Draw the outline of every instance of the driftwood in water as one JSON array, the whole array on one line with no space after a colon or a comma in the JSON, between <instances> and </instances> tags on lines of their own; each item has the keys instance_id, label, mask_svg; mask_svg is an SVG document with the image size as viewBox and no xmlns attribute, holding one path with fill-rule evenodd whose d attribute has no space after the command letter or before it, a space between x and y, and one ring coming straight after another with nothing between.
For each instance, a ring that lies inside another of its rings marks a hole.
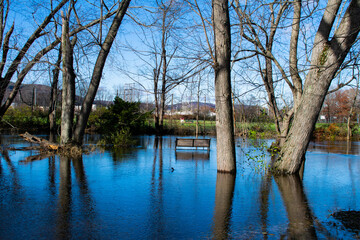
<instances>
[{"instance_id":1,"label":"driftwood in water","mask_svg":"<svg viewBox=\"0 0 360 240\"><path fill-rule=\"evenodd\" d=\"M39 160L55 154L60 154L66 156L75 157L87 152L86 150L84 151L81 146L74 145L70 143L71 144L62 145L55 143L49 141L45 139L37 137L26 132L26 133L19 135L22 137L27 141L33 143L39 144L41 146L35 146L34 145L33 150L39 150L40 154L34 157L33 159L29 157L30 158L24 161L27 162L35 160Z\"/></svg>"},{"instance_id":2,"label":"driftwood in water","mask_svg":"<svg viewBox=\"0 0 360 240\"><path fill-rule=\"evenodd\" d=\"M36 150L38 154L26 157L25 160L20 161L21 163L26 164L31 162L48 158L57 154L64 156L73 157L77 157L84 153L88 153L89 151L93 151L94 149L84 149L80 146L74 145L73 144L61 145L51 142L47 140L30 134L27 132L19 135L27 141L31 143L40 144L35 146L23 147L18 148L12 147L4 149L0 146L0 152L5 158L10 160L8 156L8 150L17 151L23 151Z\"/></svg>"},{"instance_id":3,"label":"driftwood in water","mask_svg":"<svg viewBox=\"0 0 360 240\"><path fill-rule=\"evenodd\" d=\"M49 151L56 151L60 149L61 147L59 144L53 143L45 139L37 137L26 132L26 133L19 135L22 137L27 141L33 143L40 144L40 147L43 148L47 149Z\"/></svg>"}]
</instances>

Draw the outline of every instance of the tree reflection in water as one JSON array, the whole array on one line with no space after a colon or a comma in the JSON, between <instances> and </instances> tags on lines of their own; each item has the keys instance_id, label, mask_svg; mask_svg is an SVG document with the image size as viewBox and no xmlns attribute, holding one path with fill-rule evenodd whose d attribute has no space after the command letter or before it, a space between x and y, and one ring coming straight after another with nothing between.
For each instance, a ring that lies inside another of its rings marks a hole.
<instances>
[{"instance_id":1,"label":"tree reflection in water","mask_svg":"<svg viewBox=\"0 0 360 240\"><path fill-rule=\"evenodd\" d=\"M288 231L288 239L315 239L317 238L315 230L313 216L311 211L308 205L308 202L305 193L304 193L302 181L298 175L293 175L289 176L274 176L275 181L278 187L285 205L288 217L289 222Z\"/></svg>"},{"instance_id":2,"label":"tree reflection in water","mask_svg":"<svg viewBox=\"0 0 360 240\"><path fill-rule=\"evenodd\" d=\"M164 216L165 216L164 212L163 185L163 137L155 137L154 142L154 155L152 169L151 179L150 198L150 216L151 222L150 220L151 227L154 231L151 232L153 239L160 238L163 231L164 223ZM158 172L157 169L157 162L158 164ZM157 172L158 176L155 176Z\"/></svg>"},{"instance_id":3,"label":"tree reflection in water","mask_svg":"<svg viewBox=\"0 0 360 240\"><path fill-rule=\"evenodd\" d=\"M72 191L71 186L72 188L71 179L71 160L67 157L60 157L60 176L59 191L58 208L57 235L62 238L66 238L71 236L70 228L71 214L71 202L72 198L71 195Z\"/></svg>"},{"instance_id":4,"label":"tree reflection in water","mask_svg":"<svg viewBox=\"0 0 360 240\"><path fill-rule=\"evenodd\" d=\"M72 163L75 173L77 184L79 187L79 200L80 198L79 207L82 213L83 221L85 228L81 230L83 231L82 237L89 238L93 238L94 228L96 226L94 218L95 218L94 206L88 186L83 163L82 157L76 158L71 158L63 156L60 159L60 181L59 185L58 208L57 235L63 238L72 238L72 231L71 233L72 226L72 215L74 211L75 206L74 199L75 199L73 186L72 179L71 163Z\"/></svg>"},{"instance_id":5,"label":"tree reflection in water","mask_svg":"<svg viewBox=\"0 0 360 240\"><path fill-rule=\"evenodd\" d=\"M271 191L272 181L272 176L270 172L267 172L262 178L261 184L260 187L260 207L261 225L261 229L264 236L264 240L268 238L267 229L268 216L269 208L269 196Z\"/></svg>"},{"instance_id":6,"label":"tree reflection in water","mask_svg":"<svg viewBox=\"0 0 360 240\"><path fill-rule=\"evenodd\" d=\"M212 230L214 239L228 239L230 236L230 223L232 212L232 208L233 198L235 186L235 175L227 173L217 173L216 183L215 198L215 205L213 221L213 226Z\"/></svg>"},{"instance_id":7,"label":"tree reflection in water","mask_svg":"<svg viewBox=\"0 0 360 240\"><path fill-rule=\"evenodd\" d=\"M356 155L347 156L328 154L309 154L303 182L299 176L273 176L269 174L260 175L251 170L240 172L236 176L226 174L216 173L216 161L214 152L206 153L199 151L178 151L178 156L171 144L175 140L167 137L158 138L146 136L144 141L147 145L131 149L115 157L114 151L95 152L77 159L56 156L48 157L41 161L33 156L28 161L24 160L31 154L38 154L37 150L32 152L7 148L9 152L3 151L0 160L0 188L1 216L0 239L63 239L180 239L302 239L348 239L355 236L329 214L336 210L357 209L359 198L359 174L360 164ZM6 149L7 142L1 146Z\"/></svg>"}]
</instances>

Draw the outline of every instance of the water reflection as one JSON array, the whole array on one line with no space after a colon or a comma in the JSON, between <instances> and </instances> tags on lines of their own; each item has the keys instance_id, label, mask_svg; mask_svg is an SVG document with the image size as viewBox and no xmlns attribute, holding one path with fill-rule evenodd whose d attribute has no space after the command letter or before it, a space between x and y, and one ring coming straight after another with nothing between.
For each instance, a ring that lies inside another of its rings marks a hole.
<instances>
[{"instance_id":1,"label":"water reflection","mask_svg":"<svg viewBox=\"0 0 360 240\"><path fill-rule=\"evenodd\" d=\"M271 173L267 172L262 178L261 184L260 187L260 206L261 226L261 230L264 235L264 239L268 239L268 229L267 231L268 225L267 227L268 221L269 204L269 200L272 184L272 177Z\"/></svg>"},{"instance_id":2,"label":"water reflection","mask_svg":"<svg viewBox=\"0 0 360 240\"><path fill-rule=\"evenodd\" d=\"M275 181L278 187L282 197L286 209L289 222L288 233L288 237L291 239L317 239L314 224L313 216L311 211L308 205L308 201L304 192L302 182L298 175L294 175L292 176L274 176Z\"/></svg>"},{"instance_id":3,"label":"water reflection","mask_svg":"<svg viewBox=\"0 0 360 240\"><path fill-rule=\"evenodd\" d=\"M231 236L230 228L231 230L230 223L232 214L232 210L233 198L235 186L235 175L226 173L217 173L216 181L215 200L215 207L213 221L214 221L213 228L213 235L214 239L227 239Z\"/></svg>"},{"instance_id":4,"label":"water reflection","mask_svg":"<svg viewBox=\"0 0 360 240\"><path fill-rule=\"evenodd\" d=\"M71 160L67 157L60 157L60 176L59 191L58 206L57 235L61 238L71 238L70 224L71 216L71 202L72 198L71 193L72 195L71 170Z\"/></svg>"},{"instance_id":5,"label":"water reflection","mask_svg":"<svg viewBox=\"0 0 360 240\"><path fill-rule=\"evenodd\" d=\"M152 231L151 238L156 239L160 237L163 231L164 225L164 219L165 215L164 211L163 186L163 137L155 137L154 145L153 147L154 151L154 155L152 167L151 181L150 196L150 227L155 230Z\"/></svg>"},{"instance_id":6,"label":"water reflection","mask_svg":"<svg viewBox=\"0 0 360 240\"><path fill-rule=\"evenodd\" d=\"M82 157L72 158L62 156L60 159L60 180L59 185L58 208L57 235L61 239L65 239L70 238L74 235L72 231L74 220L74 216L75 208L78 208L80 215L80 219L87 228L80 231L84 231L81 236L87 238L93 238L94 228L96 225L94 222L95 215L94 208L94 204L89 190L84 168ZM75 174L76 181L79 188L79 195L74 194L75 190L72 186L76 186L72 182L72 170L71 166L72 164ZM75 205L78 200L78 206Z\"/></svg>"},{"instance_id":7,"label":"water reflection","mask_svg":"<svg viewBox=\"0 0 360 240\"><path fill-rule=\"evenodd\" d=\"M3 181L7 182L7 183L9 187L12 191L10 192L15 195L13 196L17 196L19 195L19 191L21 188L20 182L17 170L10 158L9 153L6 149L4 149L0 148L1 149L1 153L2 159L4 159L7 165L8 170L9 169L11 181L8 181L8 180L4 174L3 176L3 169L0 160L0 177L3 177Z\"/></svg>"},{"instance_id":8,"label":"water reflection","mask_svg":"<svg viewBox=\"0 0 360 240\"><path fill-rule=\"evenodd\" d=\"M55 160L55 156L52 156L48 158L48 182L49 186L48 186L50 193L51 196L55 196L56 192L56 177L55 173L56 169Z\"/></svg>"},{"instance_id":9,"label":"water reflection","mask_svg":"<svg viewBox=\"0 0 360 240\"><path fill-rule=\"evenodd\" d=\"M347 154L360 155L360 143L355 141L314 141L309 143L308 151L313 152L338 153L336 154Z\"/></svg>"},{"instance_id":10,"label":"water reflection","mask_svg":"<svg viewBox=\"0 0 360 240\"><path fill-rule=\"evenodd\" d=\"M303 180L297 176L287 177L256 173L253 169L238 172L236 176L216 172L216 145L213 144L208 157L204 155L204 151L187 151L191 156L177 156L174 146L175 137L163 137L145 136L139 139L139 146L117 155L108 150L95 152L78 159L54 156L39 161L21 162L36 152L16 151L2 151L0 165L0 239L149 239L290 239L295 238L318 239L340 238L347 239L353 237L345 228L335 228L327 223L337 221L328 215L337 210L358 209L360 202L360 162L358 156L339 154L308 153ZM243 146L245 152L250 150ZM242 165L240 157L238 165Z\"/></svg>"},{"instance_id":11,"label":"water reflection","mask_svg":"<svg viewBox=\"0 0 360 240\"><path fill-rule=\"evenodd\" d=\"M200 160L209 160L210 158L210 153L207 151L184 151L180 150L182 151L177 151L175 152L175 156L176 160L195 160L193 161Z\"/></svg>"}]
</instances>

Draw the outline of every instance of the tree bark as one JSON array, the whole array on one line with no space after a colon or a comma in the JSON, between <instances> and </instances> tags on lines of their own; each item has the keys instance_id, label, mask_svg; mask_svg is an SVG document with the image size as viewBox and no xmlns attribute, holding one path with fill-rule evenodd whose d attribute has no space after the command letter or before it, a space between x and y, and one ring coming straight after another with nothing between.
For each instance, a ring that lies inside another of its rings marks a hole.
<instances>
[{"instance_id":1,"label":"tree bark","mask_svg":"<svg viewBox=\"0 0 360 240\"><path fill-rule=\"evenodd\" d=\"M70 42L69 33L69 15L67 16L62 16L63 23L62 24L62 43L61 43L63 67L62 72L63 77L62 90L62 98L61 121L61 140L60 142L62 145L70 143L72 140L72 133L74 117L75 97L75 73L73 67L73 48L75 44L75 39L74 43Z\"/></svg>"},{"instance_id":2,"label":"tree bark","mask_svg":"<svg viewBox=\"0 0 360 240\"><path fill-rule=\"evenodd\" d=\"M214 65L215 75L215 90L216 112L217 151L217 166L218 172L228 172L232 173L236 172L235 142L234 139L233 117L231 95L230 63L231 55L231 39L229 13L228 4L228 0L213 0L212 2L214 30L215 50L215 61Z\"/></svg>"},{"instance_id":3,"label":"tree bark","mask_svg":"<svg viewBox=\"0 0 360 240\"><path fill-rule=\"evenodd\" d=\"M55 68L53 70L53 77L51 87L50 103L49 108L49 121L50 131L51 141L55 141L56 125L56 112L58 89L58 82L60 70L60 66L62 57L61 49L60 47L58 55L58 58L55 64Z\"/></svg>"},{"instance_id":4,"label":"tree bark","mask_svg":"<svg viewBox=\"0 0 360 240\"><path fill-rule=\"evenodd\" d=\"M338 0L329 1L315 37L310 70L306 77L303 94L293 120L292 126L282 148L278 159L274 166L277 172L289 174L293 174L298 172L302 163L305 158L305 154L310 140L311 134L314 128L320 111L331 82L344 60L348 52L355 41L360 29L360 0L355 0L351 1L343 17L339 26L332 37L331 41L328 41L341 1Z\"/></svg>"},{"instance_id":5,"label":"tree bark","mask_svg":"<svg viewBox=\"0 0 360 240\"><path fill-rule=\"evenodd\" d=\"M81 110L76 126L74 133L74 142L80 145L82 144L83 138L85 131L86 125L91 111L92 105L96 95L97 90L99 86L103 70L106 60L111 48L113 41L114 41L123 18L125 16L126 12L131 0L123 0L120 4L118 11L115 16L111 26L102 46L96 61L93 72L91 82L84 100L82 104Z\"/></svg>"}]
</instances>

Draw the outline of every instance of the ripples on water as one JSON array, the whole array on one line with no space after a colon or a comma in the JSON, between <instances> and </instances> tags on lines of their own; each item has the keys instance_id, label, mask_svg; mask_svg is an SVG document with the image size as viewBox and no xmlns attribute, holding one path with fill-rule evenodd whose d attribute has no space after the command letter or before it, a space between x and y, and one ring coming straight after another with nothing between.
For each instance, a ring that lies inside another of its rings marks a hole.
<instances>
[{"instance_id":1,"label":"ripples on water","mask_svg":"<svg viewBox=\"0 0 360 240\"><path fill-rule=\"evenodd\" d=\"M78 159L71 159L57 156L26 163L25 158L38 152L10 151L2 153L0 165L0 239L207 239L211 238L224 239L259 239L301 238L305 239L356 238L356 232L345 229L342 224L334 219L330 214L339 210L360 210L359 185L360 181L359 143L355 142L349 147L344 142L312 143L307 154L303 181L298 177L273 177L259 170L255 171L256 165L253 161L257 157L267 153L239 140L237 149L238 169L237 176L216 173L216 140L212 139L210 152L202 150L195 151L174 149L175 137L156 138L152 136L139 137L139 144L136 148L112 151L97 151ZM28 145L16 136L2 136L2 147L22 147ZM270 144L270 140L258 144ZM330 153L332 148L336 149L335 153Z\"/></svg>"}]
</instances>

